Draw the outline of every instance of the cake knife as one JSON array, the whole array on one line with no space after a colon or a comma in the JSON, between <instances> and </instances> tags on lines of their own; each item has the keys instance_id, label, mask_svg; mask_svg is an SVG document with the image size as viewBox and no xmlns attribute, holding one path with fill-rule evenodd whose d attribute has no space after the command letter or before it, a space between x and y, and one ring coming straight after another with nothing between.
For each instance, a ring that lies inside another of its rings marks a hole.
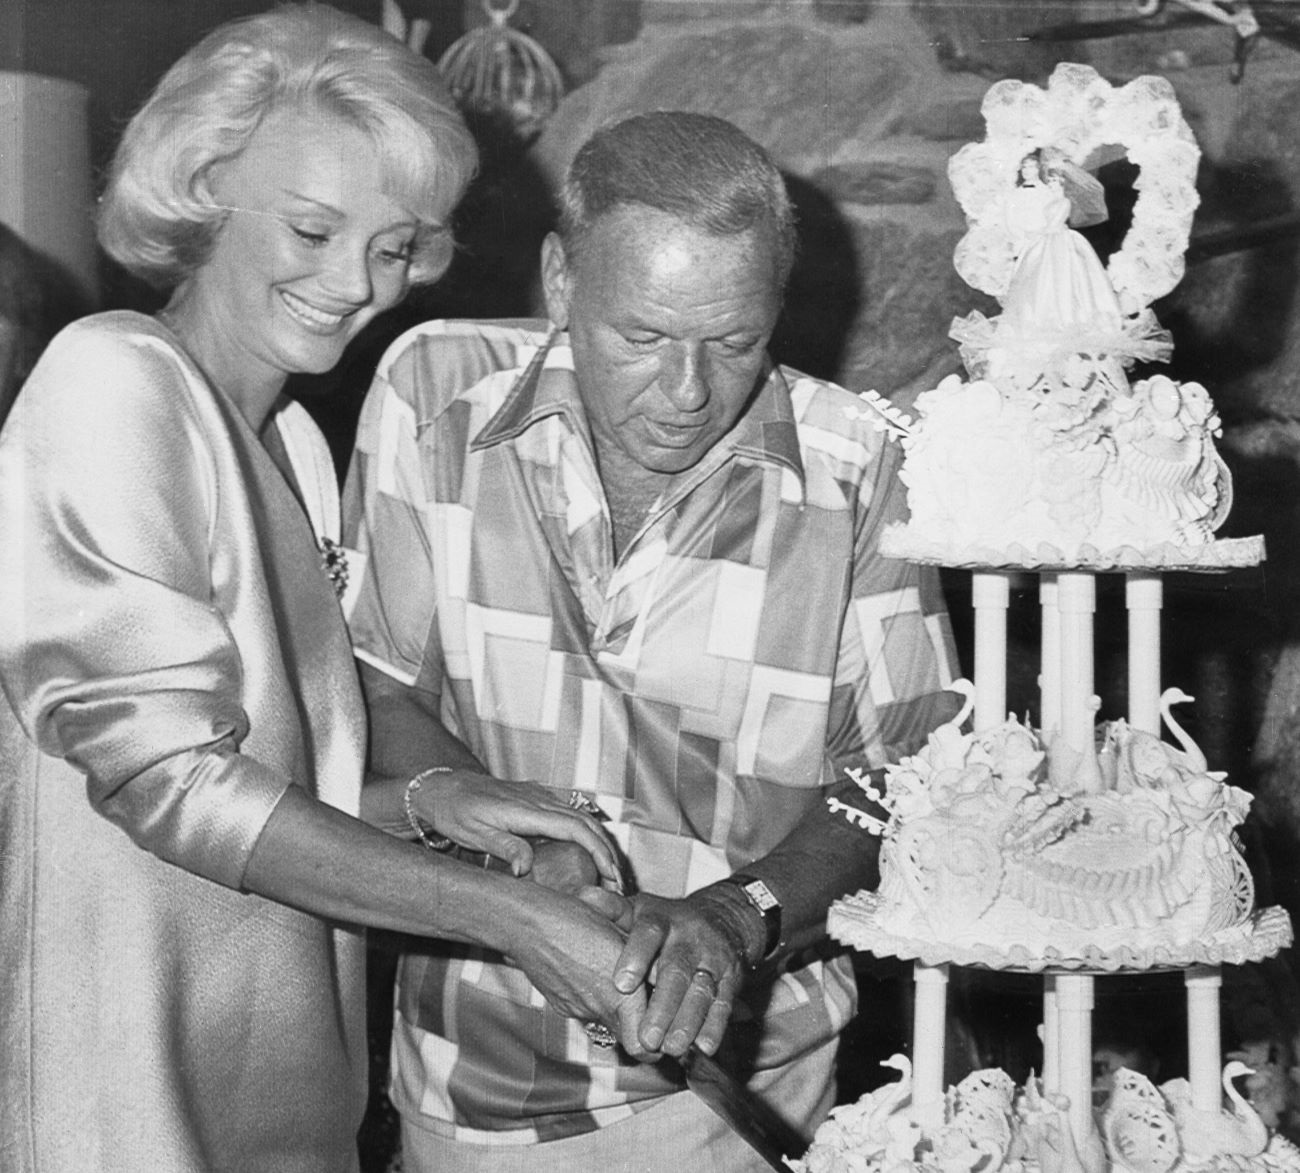
<instances>
[{"instance_id":1,"label":"cake knife","mask_svg":"<svg viewBox=\"0 0 1300 1173\"><path fill-rule=\"evenodd\" d=\"M783 1121L713 1058L692 1046L679 1062L688 1088L718 1116L772 1168L790 1173L790 1166L784 1158L798 1158L807 1149L807 1143L797 1131Z\"/></svg>"}]
</instances>

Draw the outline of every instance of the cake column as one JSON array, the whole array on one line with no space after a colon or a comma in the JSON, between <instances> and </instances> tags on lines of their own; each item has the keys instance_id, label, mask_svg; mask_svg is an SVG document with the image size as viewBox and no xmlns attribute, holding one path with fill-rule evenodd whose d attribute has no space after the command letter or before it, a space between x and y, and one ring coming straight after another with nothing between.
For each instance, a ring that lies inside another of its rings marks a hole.
<instances>
[{"instance_id":1,"label":"cake column","mask_svg":"<svg viewBox=\"0 0 1300 1173\"><path fill-rule=\"evenodd\" d=\"M1093 617L1095 610L1095 576L1085 572L1062 572L1057 576L1058 606L1060 629L1060 736L1057 744L1068 748L1085 769L1076 775L1084 789L1094 789L1092 777L1097 770L1086 770L1086 763L1095 760L1094 731L1095 710L1094 697Z\"/></svg>"},{"instance_id":2,"label":"cake column","mask_svg":"<svg viewBox=\"0 0 1300 1173\"><path fill-rule=\"evenodd\" d=\"M1061 637L1061 630L1058 591L1055 573L1040 573L1041 645L1041 658L1039 682L1040 692L1040 731L1048 743L1060 727Z\"/></svg>"},{"instance_id":3,"label":"cake column","mask_svg":"<svg viewBox=\"0 0 1300 1173\"><path fill-rule=\"evenodd\" d=\"M1160 621L1163 595L1161 578L1158 574L1130 573L1126 577L1126 598L1128 613L1128 663L1129 723L1135 729L1158 736L1161 732L1160 697L1160 656L1161 650Z\"/></svg>"},{"instance_id":4,"label":"cake column","mask_svg":"<svg viewBox=\"0 0 1300 1173\"><path fill-rule=\"evenodd\" d=\"M1219 967L1197 966L1188 970L1185 975L1187 1006L1189 1081L1193 1107L1200 1111L1217 1113L1222 1110L1221 1049L1219 1004L1221 973Z\"/></svg>"},{"instance_id":5,"label":"cake column","mask_svg":"<svg viewBox=\"0 0 1300 1173\"><path fill-rule=\"evenodd\" d=\"M1088 1145L1093 1127L1092 1106L1092 1059L1091 1026L1094 997L1094 978L1090 975L1070 972L1055 974L1054 981L1057 1003L1057 1074L1059 1091L1069 1099L1068 1114L1077 1150L1082 1154Z\"/></svg>"},{"instance_id":6,"label":"cake column","mask_svg":"<svg viewBox=\"0 0 1300 1173\"><path fill-rule=\"evenodd\" d=\"M914 971L914 987L912 1101L913 1121L927 1131L939 1127L944 1123L944 1057L946 1030L946 993L948 981L948 968L947 964L933 965L917 962Z\"/></svg>"},{"instance_id":7,"label":"cake column","mask_svg":"<svg viewBox=\"0 0 1300 1173\"><path fill-rule=\"evenodd\" d=\"M1007 642L1007 614L1009 603L1009 576L1003 572L975 571L972 578L972 599L975 616L975 647L974 651L975 691L974 728L978 730L996 727L1006 720Z\"/></svg>"},{"instance_id":8,"label":"cake column","mask_svg":"<svg viewBox=\"0 0 1300 1173\"><path fill-rule=\"evenodd\" d=\"M1054 976L1049 973L1044 976L1043 1021L1041 1031L1041 1040L1043 1048L1043 1060L1041 1072L1042 1083L1045 1091L1052 1093L1060 1091L1059 1055L1059 1039L1060 1035L1059 1010Z\"/></svg>"}]
</instances>

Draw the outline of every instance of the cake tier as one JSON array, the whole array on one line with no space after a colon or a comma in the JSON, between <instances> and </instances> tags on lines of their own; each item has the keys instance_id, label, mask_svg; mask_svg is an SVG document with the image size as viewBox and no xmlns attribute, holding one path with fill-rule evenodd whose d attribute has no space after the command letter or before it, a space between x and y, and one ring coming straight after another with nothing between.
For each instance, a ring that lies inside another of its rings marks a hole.
<instances>
[{"instance_id":1,"label":"cake tier","mask_svg":"<svg viewBox=\"0 0 1300 1173\"><path fill-rule=\"evenodd\" d=\"M1233 830L1246 816L1252 797L1213 770L1169 710L1185 695L1173 688L1161 697L1162 717L1182 748L1120 720L1098 725L1087 749L1076 751L1056 739L1050 749L1038 733L1015 719L970 733L961 731L969 708L931 733L923 750L885 769L882 789L870 776L859 778L868 799L889 815L869 825L882 836L879 889L838 905L829 919L832 936L877 954L1025 969L1060 967L1107 969L1243 962L1270 955L1290 942L1290 926L1283 912L1256 913L1253 881Z\"/></svg>"},{"instance_id":2,"label":"cake tier","mask_svg":"<svg viewBox=\"0 0 1300 1173\"><path fill-rule=\"evenodd\" d=\"M1061 941L1048 945L1028 940L1005 939L998 942L966 943L903 935L885 930L880 924L878 893L863 891L837 901L829 913L828 932L842 944L880 956L891 956L933 965L946 963L1025 972L1059 969L1107 972L1255 962L1275 955L1293 942L1293 931L1287 911L1277 906L1254 911L1248 920L1185 942L1143 941L1141 933L1128 929L1124 943L1097 944L1081 932L1074 941Z\"/></svg>"},{"instance_id":3,"label":"cake tier","mask_svg":"<svg viewBox=\"0 0 1300 1173\"><path fill-rule=\"evenodd\" d=\"M911 1062L897 1054L881 1064L899 1070L901 1078L835 1109L818 1129L806 1156L792 1167L799 1173L1122 1173L1300 1173L1300 1150L1282 1135L1271 1135L1262 1117L1233 1084L1252 1069L1234 1058L1222 1069L1223 1104L1206 1106L1195 1102L1187 1079L1175 1078L1158 1085L1139 1072L1120 1066L1092 1110L1086 1136L1075 1136L1065 1097L1046 1089L1035 1076L1018 1088L1006 1072L995 1067L975 1071L947 1091L938 1117L914 1110Z\"/></svg>"},{"instance_id":4,"label":"cake tier","mask_svg":"<svg viewBox=\"0 0 1300 1173\"><path fill-rule=\"evenodd\" d=\"M1092 384L1088 409L1060 414L1062 399L1056 391L981 378L965 384L954 374L916 399L917 420L902 440L906 456L899 475L906 486L910 516L905 532L917 543L899 555L952 564L1169 568L1187 565L1226 567L1258 562L1263 546L1257 540L1216 548L1213 536L1232 507L1231 478L1212 441L1221 429L1203 387L1156 376L1130 388L1120 379Z\"/></svg>"},{"instance_id":5,"label":"cake tier","mask_svg":"<svg viewBox=\"0 0 1300 1173\"><path fill-rule=\"evenodd\" d=\"M888 526L881 540L881 551L885 556L933 565L970 569L1060 571L1081 570L1128 571L1175 571L1214 572L1256 566L1265 559L1264 542L1261 536L1219 540L1191 548L1166 543L1145 549L1127 545L1103 551L1087 544L1069 552L1046 542L1031 548L1014 544L1001 550L982 545L932 539L905 525Z\"/></svg>"}]
</instances>

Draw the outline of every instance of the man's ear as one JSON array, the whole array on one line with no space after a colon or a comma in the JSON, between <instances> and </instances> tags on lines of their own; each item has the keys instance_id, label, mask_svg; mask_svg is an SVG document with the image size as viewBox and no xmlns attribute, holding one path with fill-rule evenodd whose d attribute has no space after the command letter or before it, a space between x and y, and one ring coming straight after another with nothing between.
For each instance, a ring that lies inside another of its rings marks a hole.
<instances>
[{"instance_id":1,"label":"man's ear","mask_svg":"<svg viewBox=\"0 0 1300 1173\"><path fill-rule=\"evenodd\" d=\"M569 262L559 236L553 232L546 235L541 248L541 272L542 290L548 317L560 329L567 328L569 317L569 307L571 292L571 276Z\"/></svg>"}]
</instances>

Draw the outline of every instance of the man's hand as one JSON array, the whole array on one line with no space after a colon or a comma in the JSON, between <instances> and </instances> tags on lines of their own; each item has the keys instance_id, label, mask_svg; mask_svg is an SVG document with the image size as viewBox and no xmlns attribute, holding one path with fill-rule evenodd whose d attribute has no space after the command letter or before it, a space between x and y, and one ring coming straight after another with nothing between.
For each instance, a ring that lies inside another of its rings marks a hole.
<instances>
[{"instance_id":1,"label":"man's hand","mask_svg":"<svg viewBox=\"0 0 1300 1173\"><path fill-rule=\"evenodd\" d=\"M590 888L582 899L606 915L629 934L613 971L615 987L628 995L648 982L654 987L639 1032L639 1043L647 1051L682 1057L693 1042L703 1053L713 1054L721 1043L734 1001L751 964L762 952L764 930L756 912L740 897L738 902L713 889L704 889L680 900L640 894L628 900Z\"/></svg>"},{"instance_id":2,"label":"man's hand","mask_svg":"<svg viewBox=\"0 0 1300 1173\"><path fill-rule=\"evenodd\" d=\"M576 897L586 888L601 885L602 881L590 854L574 842L557 840L539 840L532 843L533 859L528 878L562 894Z\"/></svg>"}]
</instances>

